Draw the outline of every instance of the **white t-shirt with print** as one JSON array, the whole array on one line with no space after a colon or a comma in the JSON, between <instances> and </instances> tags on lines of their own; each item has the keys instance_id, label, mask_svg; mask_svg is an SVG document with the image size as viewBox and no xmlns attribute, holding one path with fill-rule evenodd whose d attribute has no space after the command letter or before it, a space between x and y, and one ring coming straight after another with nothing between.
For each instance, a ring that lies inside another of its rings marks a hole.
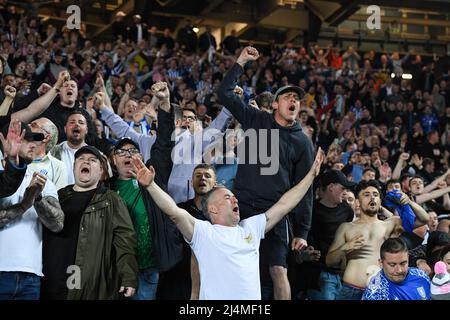
<instances>
[{"instance_id":1,"label":"white t-shirt with print","mask_svg":"<svg viewBox=\"0 0 450 320\"><path fill-rule=\"evenodd\" d=\"M228 227L217 224L213 225L208 221L195 220L194 231L192 241L189 243L198 261L200 274L200 299L205 300L261 300L259 268L259 250L260 242L264 237L266 222L265 214L260 214L241 221L237 227Z\"/></svg>"}]
</instances>

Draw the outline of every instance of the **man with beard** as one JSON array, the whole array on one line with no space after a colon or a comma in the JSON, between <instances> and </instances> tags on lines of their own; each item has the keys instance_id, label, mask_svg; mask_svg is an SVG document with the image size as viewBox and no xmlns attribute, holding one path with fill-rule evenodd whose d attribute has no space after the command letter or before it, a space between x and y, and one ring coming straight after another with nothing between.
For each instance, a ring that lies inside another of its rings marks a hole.
<instances>
[{"instance_id":1,"label":"man with beard","mask_svg":"<svg viewBox=\"0 0 450 320\"><path fill-rule=\"evenodd\" d=\"M361 216L358 220L341 224L337 231L333 242L329 248L326 258L326 265L329 267L339 267L346 260L346 265L342 279L342 289L337 293L336 300L361 300L364 290L367 285L370 276L379 270L378 263L378 253L383 242L390 237L399 235L402 230L400 217L393 216L383 221L379 220L377 215L381 208L381 193L378 183L374 180L362 181L357 185L355 194L357 195L360 205Z\"/></svg>"},{"instance_id":2,"label":"man with beard","mask_svg":"<svg viewBox=\"0 0 450 320\"><path fill-rule=\"evenodd\" d=\"M60 143L50 150L51 155L57 159L63 161L67 169L67 177L68 175L67 184L73 184L75 182L73 169L74 163L74 156L76 151L87 144L85 140L87 132L87 122L84 114L77 110L74 110L69 114L64 130L67 137L67 140Z\"/></svg>"},{"instance_id":3,"label":"man with beard","mask_svg":"<svg viewBox=\"0 0 450 320\"><path fill-rule=\"evenodd\" d=\"M408 262L409 258L407 245L401 238L390 238L383 243L380 249L380 264L382 268L370 281L364 292L363 300L430 300L430 280L425 272L416 268L408 268Z\"/></svg>"},{"instance_id":4,"label":"man with beard","mask_svg":"<svg viewBox=\"0 0 450 320\"><path fill-rule=\"evenodd\" d=\"M64 214L58 201L58 196L55 186L44 176L38 173L33 173L28 170L16 193L8 197L0 199L0 208L9 208L0 212L0 300L38 300L40 295L40 281L43 276L42 263L42 225L55 232L59 232L63 228ZM24 140L20 146L19 156L28 163L32 161L37 141L42 141L44 137L39 133L33 133L27 125L22 125L22 129L25 130Z\"/></svg>"},{"instance_id":5,"label":"man with beard","mask_svg":"<svg viewBox=\"0 0 450 320\"><path fill-rule=\"evenodd\" d=\"M314 156L314 149L311 141L302 130L296 119L300 110L300 102L304 96L304 91L300 87L289 85L279 88L275 94L272 104L273 114L268 113L246 105L234 91L238 80L244 72L244 68L247 63L256 61L259 57L258 51L252 47L245 47L235 63L226 74L219 88L219 98L241 125L243 130L258 130L258 138L259 142L249 146L250 139L245 139L245 159L241 159L238 168L234 185L236 196L240 203L244 219L266 211L279 200L283 194L304 178L313 162ZM311 224L313 193L311 188L302 200L293 210L290 216L292 220L293 238L289 247L288 220L284 216L279 223L265 238L261 243L261 264L269 270L273 285L268 283L263 285L263 299L270 299L273 291L273 298L277 300L289 300L291 296L291 290L287 275L287 258L289 249L300 250L307 247L307 238ZM267 163L267 159L258 158L255 165L251 156L258 151L253 149L255 144L266 147L275 159ZM266 133L266 142L262 133Z\"/></svg>"},{"instance_id":6,"label":"man with beard","mask_svg":"<svg viewBox=\"0 0 450 320\"><path fill-rule=\"evenodd\" d=\"M40 116L47 118L55 124L58 128L58 143L66 140L65 125L70 114L74 111L79 111L84 115L87 127L86 140L87 144L92 145L96 147L105 154L109 154L111 147L109 144L99 138L96 133L96 129L91 117L87 112L80 104L77 100L78 96L78 85L74 80L70 80L70 74L66 71L61 71L59 75L58 79L53 87L44 94L35 100L26 108L12 114L11 118L17 119L27 124ZM101 83L97 78L99 85ZM58 95L59 99L55 99Z\"/></svg>"}]
</instances>

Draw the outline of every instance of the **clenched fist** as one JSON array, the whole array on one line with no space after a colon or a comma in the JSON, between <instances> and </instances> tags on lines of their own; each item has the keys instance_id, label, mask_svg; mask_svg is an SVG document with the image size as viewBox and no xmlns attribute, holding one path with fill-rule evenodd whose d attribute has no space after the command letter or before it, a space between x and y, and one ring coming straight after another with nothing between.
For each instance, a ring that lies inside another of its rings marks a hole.
<instances>
[{"instance_id":1,"label":"clenched fist","mask_svg":"<svg viewBox=\"0 0 450 320\"><path fill-rule=\"evenodd\" d=\"M70 76L68 71L66 70L64 70L60 72L56 83L55 84L55 88L59 90L60 90L64 83L65 82L70 80Z\"/></svg>"},{"instance_id":2,"label":"clenched fist","mask_svg":"<svg viewBox=\"0 0 450 320\"><path fill-rule=\"evenodd\" d=\"M243 49L238 59L237 58L237 63L244 67L247 62L250 61L254 61L258 59L259 57L259 53L256 48L248 46Z\"/></svg>"},{"instance_id":3,"label":"clenched fist","mask_svg":"<svg viewBox=\"0 0 450 320\"><path fill-rule=\"evenodd\" d=\"M164 82L158 81L160 82L156 82L151 88L152 94L156 96L160 101L165 100L169 100L170 94L168 87L166 82Z\"/></svg>"},{"instance_id":4,"label":"clenched fist","mask_svg":"<svg viewBox=\"0 0 450 320\"><path fill-rule=\"evenodd\" d=\"M12 99L14 99L16 94L16 89L14 87L7 85L4 90L5 96L8 97Z\"/></svg>"}]
</instances>

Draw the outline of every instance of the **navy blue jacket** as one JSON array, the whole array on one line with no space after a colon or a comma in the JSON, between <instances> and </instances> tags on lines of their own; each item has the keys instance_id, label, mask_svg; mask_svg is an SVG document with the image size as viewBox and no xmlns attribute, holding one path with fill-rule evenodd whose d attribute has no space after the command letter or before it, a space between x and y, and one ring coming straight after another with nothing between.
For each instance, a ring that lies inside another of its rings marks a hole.
<instances>
[{"instance_id":1,"label":"navy blue jacket","mask_svg":"<svg viewBox=\"0 0 450 320\"><path fill-rule=\"evenodd\" d=\"M240 155L238 150L239 164L234 185L234 192L239 201L242 219L264 212L277 202L283 194L304 178L312 166L314 159L314 149L311 141L303 132L298 122L291 127L283 127L276 122L273 115L246 105L233 91L240 76L243 72L243 68L237 62L226 74L219 88L219 99L241 124L246 136L250 129L267 129L267 138L263 137L259 131L257 146L266 145L268 152L263 152L262 155L270 154L272 138L275 133L274 129L278 129L279 137L279 147L274 149L275 153L269 157L279 159L279 169L272 175L261 175L261 169L270 167L270 163L263 164L259 155L255 164L251 164L252 156L257 156L250 153L249 147L254 147L257 142L250 142L246 137L245 146L245 156ZM294 236L306 239L311 225L311 220L313 196L312 188L310 188L300 203L292 212L290 216L293 222Z\"/></svg>"}]
</instances>

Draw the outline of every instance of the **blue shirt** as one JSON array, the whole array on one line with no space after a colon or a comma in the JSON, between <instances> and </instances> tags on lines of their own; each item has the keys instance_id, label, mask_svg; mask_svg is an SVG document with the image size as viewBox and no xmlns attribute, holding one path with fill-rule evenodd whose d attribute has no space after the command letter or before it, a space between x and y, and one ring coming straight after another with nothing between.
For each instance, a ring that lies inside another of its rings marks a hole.
<instances>
[{"instance_id":1,"label":"blue shirt","mask_svg":"<svg viewBox=\"0 0 450 320\"><path fill-rule=\"evenodd\" d=\"M363 295L362 300L430 300L430 280L425 272L416 268L410 268L406 277L401 283L394 283L387 278L382 269L377 275L372 278Z\"/></svg>"}]
</instances>

